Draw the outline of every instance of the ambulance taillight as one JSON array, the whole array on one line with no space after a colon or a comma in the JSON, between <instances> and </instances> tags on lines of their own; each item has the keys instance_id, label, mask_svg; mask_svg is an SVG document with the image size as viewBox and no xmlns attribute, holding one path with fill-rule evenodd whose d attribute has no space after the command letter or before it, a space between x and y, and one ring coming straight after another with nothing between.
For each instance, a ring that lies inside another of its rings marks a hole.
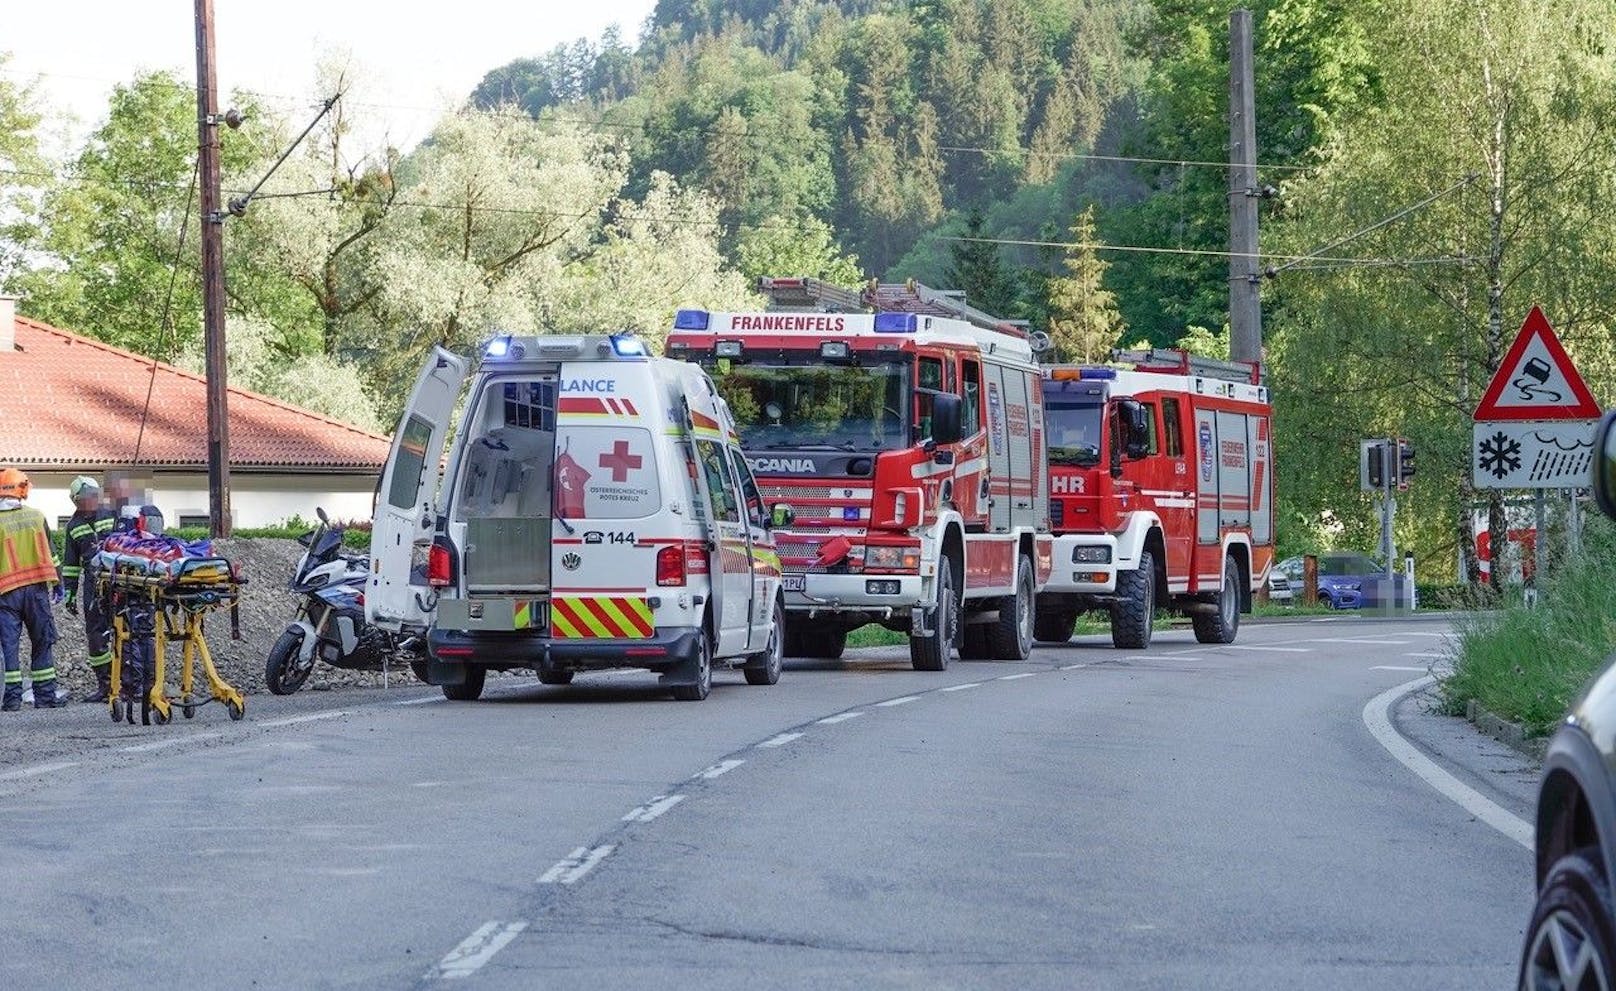
<instances>
[{"instance_id":1,"label":"ambulance taillight","mask_svg":"<svg viewBox=\"0 0 1616 991\"><path fill-rule=\"evenodd\" d=\"M429 551L427 566L427 578L429 586L438 587L448 586L451 581L451 565L449 548L441 544L433 544Z\"/></svg>"},{"instance_id":2,"label":"ambulance taillight","mask_svg":"<svg viewBox=\"0 0 1616 991\"><path fill-rule=\"evenodd\" d=\"M656 582L658 586L681 586L686 584L685 549L676 543L660 547L656 556Z\"/></svg>"}]
</instances>

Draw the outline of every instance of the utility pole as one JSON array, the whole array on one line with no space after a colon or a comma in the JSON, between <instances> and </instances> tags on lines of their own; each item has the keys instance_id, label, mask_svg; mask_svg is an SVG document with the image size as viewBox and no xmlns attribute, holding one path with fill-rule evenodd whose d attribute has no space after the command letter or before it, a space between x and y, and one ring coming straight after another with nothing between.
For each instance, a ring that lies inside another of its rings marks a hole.
<instances>
[{"instance_id":1,"label":"utility pole","mask_svg":"<svg viewBox=\"0 0 1616 991\"><path fill-rule=\"evenodd\" d=\"M1230 357L1235 360L1260 361L1262 357L1257 199L1263 194L1257 184L1252 19L1249 9L1235 9L1230 16L1230 73L1229 96L1230 145Z\"/></svg>"},{"instance_id":2,"label":"utility pole","mask_svg":"<svg viewBox=\"0 0 1616 991\"><path fill-rule=\"evenodd\" d=\"M217 107L212 0L195 0L200 205L204 309L210 530L213 537L226 537L231 533L226 355L225 350L225 305L222 236L225 214L221 209L218 125L222 122Z\"/></svg>"}]
</instances>

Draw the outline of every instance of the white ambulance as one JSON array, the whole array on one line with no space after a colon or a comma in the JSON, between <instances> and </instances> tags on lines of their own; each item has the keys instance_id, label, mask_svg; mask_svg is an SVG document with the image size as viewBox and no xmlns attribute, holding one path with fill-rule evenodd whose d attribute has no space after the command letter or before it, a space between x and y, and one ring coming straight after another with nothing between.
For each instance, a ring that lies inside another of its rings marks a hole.
<instances>
[{"instance_id":1,"label":"white ambulance","mask_svg":"<svg viewBox=\"0 0 1616 991\"><path fill-rule=\"evenodd\" d=\"M578 671L628 667L656 670L678 700L701 700L710 693L713 663L742 667L750 684L774 684L782 666L783 595L770 522L790 522L790 506L766 508L738 444L730 413L705 372L693 364L652 356L631 336L497 337L486 346L471 382L440 483L438 468L469 370L464 358L438 348L422 370L400 424L379 490L365 603L367 619L387 629L425 631L429 651L424 674L452 700L478 699L488 670L534 669L544 684L568 684Z\"/></svg>"}]
</instances>

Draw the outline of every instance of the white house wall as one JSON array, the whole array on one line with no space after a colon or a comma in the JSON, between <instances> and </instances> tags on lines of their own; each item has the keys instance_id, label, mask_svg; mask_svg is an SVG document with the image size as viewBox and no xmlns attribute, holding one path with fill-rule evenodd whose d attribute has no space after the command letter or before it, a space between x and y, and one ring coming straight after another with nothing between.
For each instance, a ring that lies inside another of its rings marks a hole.
<instances>
[{"instance_id":1,"label":"white house wall","mask_svg":"<svg viewBox=\"0 0 1616 991\"><path fill-rule=\"evenodd\" d=\"M315 506L323 507L333 520L371 520L377 474L343 475L312 474L308 475L241 473L232 473L230 482L233 524L237 529L278 525L295 515L307 520L315 519ZM156 473L151 480L151 500L162 512L168 525L178 525L182 517L200 517L204 523L208 514L207 473ZM31 490L29 504L45 513L54 522L70 515L74 511L66 490L74 476L85 473L104 481L103 473L82 470L71 472L30 472Z\"/></svg>"}]
</instances>

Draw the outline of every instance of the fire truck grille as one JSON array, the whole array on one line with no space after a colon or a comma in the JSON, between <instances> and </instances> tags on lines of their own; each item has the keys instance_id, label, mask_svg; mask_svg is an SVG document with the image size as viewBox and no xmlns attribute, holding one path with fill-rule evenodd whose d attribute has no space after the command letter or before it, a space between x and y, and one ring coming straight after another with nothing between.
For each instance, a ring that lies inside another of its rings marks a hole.
<instances>
[{"instance_id":1,"label":"fire truck grille","mask_svg":"<svg viewBox=\"0 0 1616 991\"><path fill-rule=\"evenodd\" d=\"M849 486L835 487L783 486L772 486L760 483L760 487L768 498L783 500L802 499L846 499L842 492Z\"/></svg>"}]
</instances>

